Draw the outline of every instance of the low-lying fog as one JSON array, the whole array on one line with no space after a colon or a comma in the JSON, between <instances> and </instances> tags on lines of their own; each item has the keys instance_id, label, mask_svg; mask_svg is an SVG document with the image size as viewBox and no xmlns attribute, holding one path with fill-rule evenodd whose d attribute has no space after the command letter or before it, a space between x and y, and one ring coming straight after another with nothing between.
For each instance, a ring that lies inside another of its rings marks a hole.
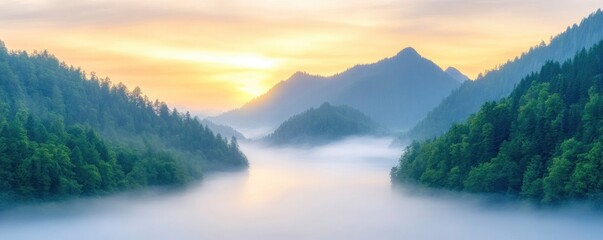
<instances>
[{"instance_id":1,"label":"low-lying fog","mask_svg":"<svg viewBox=\"0 0 603 240\"><path fill-rule=\"evenodd\" d=\"M70 202L23 207L0 213L0 239L175 239L433 239L600 239L603 234L603 216L583 214L576 210L536 210L518 206L490 207L471 197L458 198L438 196L413 195L391 187L388 174L401 152L397 149L388 149L390 139L357 139L313 149L268 149L248 144L241 146L251 163L250 171L211 174L201 183L182 191L159 194L146 193L141 196L117 196L91 200L76 200Z\"/></svg>"}]
</instances>

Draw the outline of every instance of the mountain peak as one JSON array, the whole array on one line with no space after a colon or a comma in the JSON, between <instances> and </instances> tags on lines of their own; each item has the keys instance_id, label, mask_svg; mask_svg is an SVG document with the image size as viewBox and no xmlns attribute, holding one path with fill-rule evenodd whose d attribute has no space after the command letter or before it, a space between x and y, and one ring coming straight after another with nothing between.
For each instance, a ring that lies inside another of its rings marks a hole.
<instances>
[{"instance_id":1,"label":"mountain peak","mask_svg":"<svg viewBox=\"0 0 603 240\"><path fill-rule=\"evenodd\" d=\"M448 67L445 71L446 75L447 74L454 79L461 83L465 81L469 80L469 78L457 69L453 67Z\"/></svg>"},{"instance_id":2,"label":"mountain peak","mask_svg":"<svg viewBox=\"0 0 603 240\"><path fill-rule=\"evenodd\" d=\"M396 57L418 57L420 58L421 56L415 49L411 47L406 47L408 48L405 48L396 55Z\"/></svg>"},{"instance_id":3,"label":"mountain peak","mask_svg":"<svg viewBox=\"0 0 603 240\"><path fill-rule=\"evenodd\" d=\"M243 107L235 111L221 115L216 118L219 122L244 128L256 128L260 127L273 128L293 115L313 107L316 108L326 101L331 104L348 105L365 113L379 123L393 129L400 130L407 129L413 126L454 89L458 87L459 83L444 73L441 68L431 61L421 56L412 48L406 48L394 56L390 56L374 63L357 65L342 72L326 77L318 75L309 75L303 72L297 72L288 79L271 88L267 93L249 102ZM328 105L321 106L328 109Z\"/></svg>"},{"instance_id":4,"label":"mountain peak","mask_svg":"<svg viewBox=\"0 0 603 240\"><path fill-rule=\"evenodd\" d=\"M290 78L291 79L303 77L310 76L308 73L302 71L298 71L294 73Z\"/></svg>"}]
</instances>

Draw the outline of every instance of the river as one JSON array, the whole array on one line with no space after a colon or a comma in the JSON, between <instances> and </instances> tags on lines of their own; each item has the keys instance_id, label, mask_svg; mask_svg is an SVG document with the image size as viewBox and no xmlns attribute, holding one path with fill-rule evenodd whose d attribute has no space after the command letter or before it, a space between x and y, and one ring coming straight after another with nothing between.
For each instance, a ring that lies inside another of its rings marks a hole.
<instances>
[{"instance_id":1,"label":"river","mask_svg":"<svg viewBox=\"0 0 603 240\"><path fill-rule=\"evenodd\" d=\"M577 209L543 210L517 204L488 204L475 196L451 196L447 194L417 194L391 187L388 174L400 154L400 150L389 148L390 139L355 139L313 149L276 149L247 144L241 146L251 162L248 171L208 174L202 182L180 191L122 194L108 197L24 206L0 213L0 240L39 239L239 239L428 239L600 239L603 235L603 215Z\"/></svg>"}]
</instances>

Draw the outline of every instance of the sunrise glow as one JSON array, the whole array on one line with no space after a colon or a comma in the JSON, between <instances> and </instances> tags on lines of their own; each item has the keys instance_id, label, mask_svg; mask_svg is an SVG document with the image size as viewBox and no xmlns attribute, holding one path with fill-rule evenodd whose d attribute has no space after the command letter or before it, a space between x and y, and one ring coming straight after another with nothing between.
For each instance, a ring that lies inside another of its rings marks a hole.
<instances>
[{"instance_id":1,"label":"sunrise glow","mask_svg":"<svg viewBox=\"0 0 603 240\"><path fill-rule=\"evenodd\" d=\"M0 3L0 37L10 49L47 50L66 62L103 77L108 76L115 82L123 82L131 88L139 85L151 99L158 98L178 107L205 114L214 114L238 107L298 71L327 75L338 73L356 64L369 63L394 55L403 48L411 46L443 68L453 66L472 77L515 56L566 28L600 6L600 1L537 1L519 6L511 1L440 1L436 4L418 0L388 1L278 1L124 1L72 1L60 0L32 1L10 1ZM546 11L538 10L544 6Z\"/></svg>"}]
</instances>

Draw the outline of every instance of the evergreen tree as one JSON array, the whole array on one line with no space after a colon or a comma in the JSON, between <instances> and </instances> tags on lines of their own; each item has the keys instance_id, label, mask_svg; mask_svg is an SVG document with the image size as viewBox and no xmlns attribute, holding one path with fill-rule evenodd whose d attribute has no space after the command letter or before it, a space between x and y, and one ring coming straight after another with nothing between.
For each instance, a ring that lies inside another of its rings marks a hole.
<instances>
[{"instance_id":1,"label":"evergreen tree","mask_svg":"<svg viewBox=\"0 0 603 240\"><path fill-rule=\"evenodd\" d=\"M476 192L511 194L548 204L553 204L573 199L603 201L603 97L603 41L588 51L581 51L572 59L562 64L549 62L542 67L539 73L529 75L520 82L510 96L496 103L490 102L483 105L480 111L470 117L466 123L455 125L445 134L432 140L411 144L400 159L398 166L392 169L391 176L393 182L413 182L426 186Z\"/></svg>"},{"instance_id":2,"label":"evergreen tree","mask_svg":"<svg viewBox=\"0 0 603 240\"><path fill-rule=\"evenodd\" d=\"M166 103L157 101L151 102L137 86L132 92L123 83L112 84L110 80L101 78L60 62L46 51L31 54L21 51L8 52L0 40L0 200L58 199L71 196L104 194L151 185L182 185L194 179L199 179L204 171L230 167L247 167L247 159L239 149L236 140L230 143L214 134L188 113L182 113L175 109L170 110Z\"/></svg>"}]
</instances>

